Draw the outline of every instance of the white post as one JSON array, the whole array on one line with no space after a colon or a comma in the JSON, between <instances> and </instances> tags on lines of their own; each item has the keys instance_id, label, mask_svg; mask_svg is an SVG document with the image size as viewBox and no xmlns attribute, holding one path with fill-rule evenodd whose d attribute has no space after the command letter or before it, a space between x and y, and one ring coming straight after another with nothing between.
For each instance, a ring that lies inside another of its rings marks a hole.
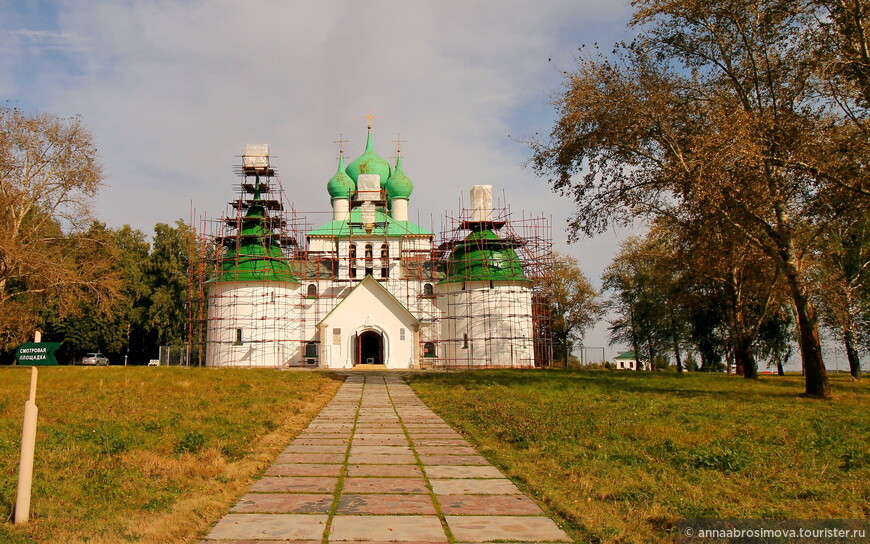
<instances>
[{"instance_id":1,"label":"white post","mask_svg":"<svg viewBox=\"0 0 870 544\"><path fill-rule=\"evenodd\" d=\"M35 442L38 409L35 402L38 369L32 365L31 370L30 397L25 404L23 424L18 487L14 518L14 524L23 524L29 520L29 514L31 497Z\"/></svg>"}]
</instances>

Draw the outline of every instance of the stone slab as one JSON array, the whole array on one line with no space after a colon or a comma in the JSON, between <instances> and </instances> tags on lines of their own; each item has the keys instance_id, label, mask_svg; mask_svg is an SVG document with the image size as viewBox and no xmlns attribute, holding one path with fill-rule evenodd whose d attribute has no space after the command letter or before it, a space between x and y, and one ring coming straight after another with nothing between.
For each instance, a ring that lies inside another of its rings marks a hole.
<instances>
[{"instance_id":1,"label":"stone slab","mask_svg":"<svg viewBox=\"0 0 870 544\"><path fill-rule=\"evenodd\" d=\"M489 465L489 462L483 457L479 455L420 455L421 462L425 465L437 465L441 466L446 465Z\"/></svg>"},{"instance_id":2,"label":"stone slab","mask_svg":"<svg viewBox=\"0 0 870 544\"><path fill-rule=\"evenodd\" d=\"M345 438L314 438L307 437L303 438L298 438L291 442L291 445L339 445L343 444L346 445L349 441Z\"/></svg>"},{"instance_id":3,"label":"stone slab","mask_svg":"<svg viewBox=\"0 0 870 544\"><path fill-rule=\"evenodd\" d=\"M322 537L327 519L327 515L295 514L238 514L230 513L220 520L206 537L211 540L230 539L266 539L270 540L287 539L318 540Z\"/></svg>"},{"instance_id":4,"label":"stone slab","mask_svg":"<svg viewBox=\"0 0 870 544\"><path fill-rule=\"evenodd\" d=\"M410 442L405 436L398 437L380 438L371 438L368 436L355 436L352 442L353 446L365 445L370 446L409 446ZM382 435L386 437L390 435Z\"/></svg>"},{"instance_id":5,"label":"stone slab","mask_svg":"<svg viewBox=\"0 0 870 544\"><path fill-rule=\"evenodd\" d=\"M313 445L299 444L291 444L285 448L284 453L311 453L344 454L347 450L347 443L342 444L326 445L317 444Z\"/></svg>"},{"instance_id":6,"label":"stone slab","mask_svg":"<svg viewBox=\"0 0 870 544\"><path fill-rule=\"evenodd\" d=\"M337 514L373 514L377 515L392 514L412 514L435 515L436 511L429 495L389 494L366 495L362 494L342 494L337 510Z\"/></svg>"},{"instance_id":7,"label":"stone slab","mask_svg":"<svg viewBox=\"0 0 870 544\"><path fill-rule=\"evenodd\" d=\"M429 438L425 439L414 439L415 444L418 446L440 446L463 447L471 448L472 446L465 440L456 438L450 439L436 439Z\"/></svg>"},{"instance_id":8,"label":"stone slab","mask_svg":"<svg viewBox=\"0 0 870 544\"><path fill-rule=\"evenodd\" d=\"M446 535L437 516L400 515L371 516L336 515L333 521L332 529L329 538L330 542L345 541L419 542L444 543L448 542Z\"/></svg>"},{"instance_id":9,"label":"stone slab","mask_svg":"<svg viewBox=\"0 0 870 544\"><path fill-rule=\"evenodd\" d=\"M342 465L338 464L280 464L276 463L269 467L264 474L266 476L329 476L338 477L341 471Z\"/></svg>"},{"instance_id":10,"label":"stone slab","mask_svg":"<svg viewBox=\"0 0 870 544\"><path fill-rule=\"evenodd\" d=\"M415 465L348 465L346 474L350 477L400 477L404 478L413 477L421 478L423 475L421 469Z\"/></svg>"},{"instance_id":11,"label":"stone slab","mask_svg":"<svg viewBox=\"0 0 870 544\"><path fill-rule=\"evenodd\" d=\"M282 453L276 458L275 463L282 464L300 463L317 464L336 464L343 463L345 459L345 454L327 454L323 453L313 454L291 453Z\"/></svg>"},{"instance_id":12,"label":"stone slab","mask_svg":"<svg viewBox=\"0 0 870 544\"><path fill-rule=\"evenodd\" d=\"M445 466L428 466L425 468L427 477L439 479L454 478L504 478L504 476L495 466L476 466L449 465Z\"/></svg>"},{"instance_id":13,"label":"stone slab","mask_svg":"<svg viewBox=\"0 0 870 544\"><path fill-rule=\"evenodd\" d=\"M320 493L332 493L337 485L338 478L328 477L298 477L294 476L282 477L267 477L262 478L251 486L250 490L256 492L297 492Z\"/></svg>"},{"instance_id":14,"label":"stone slab","mask_svg":"<svg viewBox=\"0 0 870 544\"><path fill-rule=\"evenodd\" d=\"M423 455L475 455L479 453L473 448L469 446L464 447L462 446L417 446L416 449L418 454Z\"/></svg>"},{"instance_id":15,"label":"stone slab","mask_svg":"<svg viewBox=\"0 0 870 544\"><path fill-rule=\"evenodd\" d=\"M348 462L351 464L416 464L416 458L412 454L397 455L363 454L351 454Z\"/></svg>"},{"instance_id":16,"label":"stone slab","mask_svg":"<svg viewBox=\"0 0 870 544\"><path fill-rule=\"evenodd\" d=\"M437 495L438 500L444 514L465 515L544 515L543 511L528 497L524 495Z\"/></svg>"},{"instance_id":17,"label":"stone slab","mask_svg":"<svg viewBox=\"0 0 870 544\"><path fill-rule=\"evenodd\" d=\"M364 427L357 427L357 431L367 434L399 434L404 430L400 427Z\"/></svg>"},{"instance_id":18,"label":"stone slab","mask_svg":"<svg viewBox=\"0 0 870 544\"><path fill-rule=\"evenodd\" d=\"M523 493L509 480L504 478L494 479L429 479L433 492L438 495L442 494L449 495L469 495L473 494L488 495L514 495Z\"/></svg>"},{"instance_id":19,"label":"stone slab","mask_svg":"<svg viewBox=\"0 0 870 544\"><path fill-rule=\"evenodd\" d=\"M507 540L514 541L518 540L535 542L546 541L571 542L571 539L551 519L541 516L446 516L447 523L457 541L466 542L489 542Z\"/></svg>"},{"instance_id":20,"label":"stone slab","mask_svg":"<svg viewBox=\"0 0 870 544\"><path fill-rule=\"evenodd\" d=\"M323 514L328 513L334 497L330 494L279 493L249 493L242 497L239 501L230 511L238 513L290 513Z\"/></svg>"},{"instance_id":21,"label":"stone slab","mask_svg":"<svg viewBox=\"0 0 870 544\"><path fill-rule=\"evenodd\" d=\"M409 446L387 445L359 445L355 442L352 446L350 452L352 456L358 454L377 454L393 456L394 455L413 455L413 454Z\"/></svg>"},{"instance_id":22,"label":"stone slab","mask_svg":"<svg viewBox=\"0 0 870 544\"><path fill-rule=\"evenodd\" d=\"M349 440L351 436L351 431L346 433L303 433L298 436L296 440L338 439L339 440L345 441Z\"/></svg>"},{"instance_id":23,"label":"stone slab","mask_svg":"<svg viewBox=\"0 0 870 544\"><path fill-rule=\"evenodd\" d=\"M382 477L349 477L344 480L343 493L428 493L428 488L425 482L422 478L404 478Z\"/></svg>"}]
</instances>

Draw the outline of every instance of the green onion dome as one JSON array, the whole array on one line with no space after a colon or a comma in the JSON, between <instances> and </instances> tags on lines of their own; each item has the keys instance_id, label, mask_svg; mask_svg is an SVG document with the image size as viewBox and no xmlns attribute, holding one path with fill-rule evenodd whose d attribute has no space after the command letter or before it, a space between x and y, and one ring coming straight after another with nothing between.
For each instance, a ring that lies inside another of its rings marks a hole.
<instances>
[{"instance_id":1,"label":"green onion dome","mask_svg":"<svg viewBox=\"0 0 870 544\"><path fill-rule=\"evenodd\" d=\"M391 176L383 186L387 193L388 199L401 198L408 199L413 191L413 184L410 178L404 172L402 168L401 156L398 156L395 168Z\"/></svg>"},{"instance_id":2,"label":"green onion dome","mask_svg":"<svg viewBox=\"0 0 870 544\"><path fill-rule=\"evenodd\" d=\"M462 241L457 244L448 259L447 263L446 276L440 283L447 283L471 281L517 281L528 282L523 270L521 261L514 248L517 243L500 239L497 234L490 229L483 228L475 230Z\"/></svg>"},{"instance_id":3,"label":"green onion dome","mask_svg":"<svg viewBox=\"0 0 870 544\"><path fill-rule=\"evenodd\" d=\"M380 176L380 181L382 188L392 174L392 169L388 162L375 153L372 148L372 136L370 130L367 137L366 149L364 153L349 164L346 169L347 174L356 185L360 174L376 174Z\"/></svg>"},{"instance_id":4,"label":"green onion dome","mask_svg":"<svg viewBox=\"0 0 870 544\"><path fill-rule=\"evenodd\" d=\"M332 199L345 199L349 198L351 193L355 190L355 186L354 182L351 178L345 171L344 157L342 153L340 157L337 173L327 182L327 189L329 194Z\"/></svg>"}]
</instances>

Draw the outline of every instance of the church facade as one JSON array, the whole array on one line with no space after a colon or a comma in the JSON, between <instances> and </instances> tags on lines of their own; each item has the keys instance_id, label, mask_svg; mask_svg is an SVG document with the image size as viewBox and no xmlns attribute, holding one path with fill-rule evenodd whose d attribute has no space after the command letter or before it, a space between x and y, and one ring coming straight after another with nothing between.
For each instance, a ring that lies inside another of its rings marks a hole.
<instances>
[{"instance_id":1,"label":"church facade","mask_svg":"<svg viewBox=\"0 0 870 544\"><path fill-rule=\"evenodd\" d=\"M546 359L533 314L534 281L527 275L518 250L524 241L499 234L505 222L493 220L492 186L478 185L470 188L471 209L458 228L462 233L449 243L436 243L435 234L409 221L409 207L414 187L398 155L393 165L374 152L370 126L364 153L346 165L342 154L335 175L326 183L332 210L330 221L305 233L302 241L287 235L267 146L248 146L243 157L241 194L231 205L236 212L223 219L226 234L214 238L213 274L205 283L207 302L205 364L211 366L352 368L357 365L381 365L388 369L532 367Z\"/></svg>"}]
</instances>

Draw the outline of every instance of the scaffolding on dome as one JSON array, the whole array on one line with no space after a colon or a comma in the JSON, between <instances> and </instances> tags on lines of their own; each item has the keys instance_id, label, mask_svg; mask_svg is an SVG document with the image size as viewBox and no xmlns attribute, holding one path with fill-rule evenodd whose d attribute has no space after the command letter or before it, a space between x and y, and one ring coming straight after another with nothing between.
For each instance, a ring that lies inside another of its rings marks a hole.
<instances>
[{"instance_id":1,"label":"scaffolding on dome","mask_svg":"<svg viewBox=\"0 0 870 544\"><path fill-rule=\"evenodd\" d=\"M351 249L345 252L324 249L306 238L313 226L293 208L269 159L268 150L249 147L235 171L242 181L234 186L235 196L221 219L198 218L198 228L191 233L191 253L197 256L190 261L189 320L190 359L195 365L269 367L321 367L332 334L318 325L365 276L373 276L420 322L414 367L436 369L548 367L552 360L551 311L542 294L543 281L552 267L552 225L546 217L514 216L508 206L494 208L490 229L497 233L500 246L510 248L524 278L458 281L446 281L448 266L486 268L494 263L476 261L472 250L457 259L453 250L468 241L474 222L469 220L474 212L460 201L459 216L443 215L440 233L405 234L400 251L389 250L397 235L388 228L387 210L365 211L365 221L348 220L341 234ZM375 201L379 206L387 202L384 195ZM255 283L269 288L247 289Z\"/></svg>"},{"instance_id":2,"label":"scaffolding on dome","mask_svg":"<svg viewBox=\"0 0 870 544\"><path fill-rule=\"evenodd\" d=\"M549 367L553 357L553 342L551 332L551 307L544 297L543 284L553 264L551 220L542 216L527 216L523 211L516 217L502 195L481 228L496 231L502 248L512 248L505 258L508 262L479 256L487 250L485 239L470 240L470 235L481 222L472 220L477 210L460 199L458 216L445 212L442 218L440 240L433 255L439 270L446 272L452 259L454 268L474 271L461 282L461 289L471 294L451 297L449 290L437 289L435 297L446 299L438 305L446 310L440 317L442 324L439 337L429 340L434 348L423 359L423 367L447 369L480 368ZM527 334L530 348L527 354L515 348L518 340ZM457 260L455 248L463 244L472 251L463 251ZM474 296L474 290L486 292L488 296ZM511 263L520 268L511 270ZM496 295L491 294L500 286Z\"/></svg>"},{"instance_id":3,"label":"scaffolding on dome","mask_svg":"<svg viewBox=\"0 0 870 544\"><path fill-rule=\"evenodd\" d=\"M293 293L299 282L294 276L293 263L299 250L298 242L308 226L297 214L286 194L270 158L268 145L249 145L233 171L242 180L233 186L236 198L228 203L224 215L218 219L194 218L199 227L191 230L191 258L189 268L189 338L191 358L197 366L264 366L261 359L279 351L290 353L295 348L286 344L298 344L303 341L292 331L301 325L296 319L290 319L289 311L298 304ZM252 294L247 300L240 299L240 286L264 281L273 287L265 297ZM250 349L237 360L227 361L219 355L228 346L255 345L263 349ZM243 331L234 326L243 312L248 317L260 317L260 325L255 329Z\"/></svg>"}]
</instances>

